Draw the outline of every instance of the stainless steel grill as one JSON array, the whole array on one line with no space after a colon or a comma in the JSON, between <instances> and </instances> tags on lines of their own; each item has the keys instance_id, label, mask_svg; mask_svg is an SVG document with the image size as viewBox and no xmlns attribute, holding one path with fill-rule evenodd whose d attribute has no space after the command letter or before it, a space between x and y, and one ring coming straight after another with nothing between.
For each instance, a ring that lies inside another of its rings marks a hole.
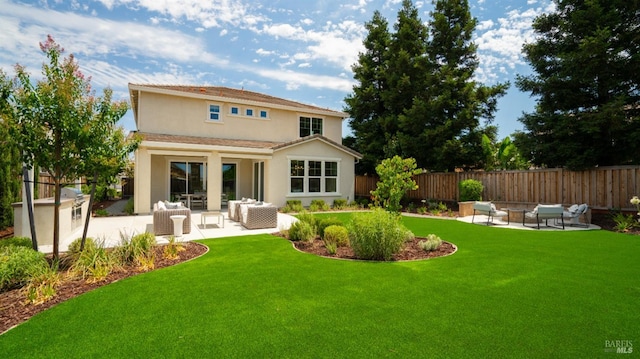
<instances>
[{"instance_id":1,"label":"stainless steel grill","mask_svg":"<svg viewBox=\"0 0 640 359\"><path fill-rule=\"evenodd\" d=\"M75 199L72 208L72 220L76 220L81 219L82 215L82 205L84 202L84 195L79 189L71 187L65 187L61 189L61 199Z\"/></svg>"}]
</instances>

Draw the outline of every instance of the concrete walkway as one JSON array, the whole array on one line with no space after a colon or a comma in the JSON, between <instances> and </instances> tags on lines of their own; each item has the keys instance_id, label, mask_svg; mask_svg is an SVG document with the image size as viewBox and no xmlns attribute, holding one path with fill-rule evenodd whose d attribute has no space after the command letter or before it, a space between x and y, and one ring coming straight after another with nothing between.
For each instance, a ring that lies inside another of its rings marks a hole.
<instances>
[{"instance_id":1,"label":"concrete walkway","mask_svg":"<svg viewBox=\"0 0 640 359\"><path fill-rule=\"evenodd\" d=\"M117 215L106 217L92 217L89 224L88 237L104 241L107 247L112 247L120 244L123 236L128 239L133 235L148 232L153 233L153 215ZM181 240L188 241L211 238L217 238L278 232L289 228L296 218L288 214L278 213L278 228L273 228L250 230L243 227L239 222L235 222L227 218L227 211L222 211L224 218L224 227L218 226L214 218L207 218L206 228L201 223L201 211L191 211L191 232L182 236ZM67 251L69 244L78 238L82 238L83 226L73 232L69 237L61 239L59 248L61 252ZM108 213L120 214L127 201L119 201L107 209ZM53 250L53 245L39 245L39 251L50 254ZM167 243L169 235L156 237L158 244Z\"/></svg>"}]
</instances>

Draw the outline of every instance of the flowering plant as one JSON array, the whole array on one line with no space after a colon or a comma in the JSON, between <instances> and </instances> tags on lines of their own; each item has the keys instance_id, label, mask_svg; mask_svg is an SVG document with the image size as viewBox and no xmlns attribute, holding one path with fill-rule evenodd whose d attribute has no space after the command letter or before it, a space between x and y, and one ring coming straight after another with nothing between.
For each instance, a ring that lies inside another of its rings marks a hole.
<instances>
[{"instance_id":1,"label":"flowering plant","mask_svg":"<svg viewBox=\"0 0 640 359\"><path fill-rule=\"evenodd\" d=\"M638 216L640 217L640 198L637 196L633 196L630 201L631 204L635 206L638 211ZM640 222L640 218L637 220Z\"/></svg>"}]
</instances>

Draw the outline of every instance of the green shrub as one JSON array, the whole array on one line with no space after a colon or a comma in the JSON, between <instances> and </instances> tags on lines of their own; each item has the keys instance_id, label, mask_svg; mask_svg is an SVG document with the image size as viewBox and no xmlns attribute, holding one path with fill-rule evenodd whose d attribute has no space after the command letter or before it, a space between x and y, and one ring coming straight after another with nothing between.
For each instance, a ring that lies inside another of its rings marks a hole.
<instances>
[{"instance_id":1,"label":"green shrub","mask_svg":"<svg viewBox=\"0 0 640 359\"><path fill-rule=\"evenodd\" d=\"M347 228L341 225L331 225L325 228L324 234L324 238L325 246L329 243L335 244L338 247L344 247L349 246L349 236Z\"/></svg>"},{"instance_id":2,"label":"green shrub","mask_svg":"<svg viewBox=\"0 0 640 359\"><path fill-rule=\"evenodd\" d=\"M359 258L363 259L380 260L389 260L400 250L407 239L413 237L413 234L400 223L399 216L379 208L376 208L370 212L362 213L355 213L351 222L348 227L350 243L355 255Z\"/></svg>"},{"instance_id":3,"label":"green shrub","mask_svg":"<svg viewBox=\"0 0 640 359\"><path fill-rule=\"evenodd\" d=\"M107 217L109 214L107 210L105 209L97 209L95 212L95 216L98 217Z\"/></svg>"},{"instance_id":4,"label":"green shrub","mask_svg":"<svg viewBox=\"0 0 640 359\"><path fill-rule=\"evenodd\" d=\"M326 204L324 200L320 199L315 199L311 201L309 208L310 212L326 211L330 209L328 205Z\"/></svg>"},{"instance_id":5,"label":"green shrub","mask_svg":"<svg viewBox=\"0 0 640 359\"><path fill-rule=\"evenodd\" d=\"M292 241L300 241L309 242L314 240L316 236L315 229L311 224L305 221L300 220L293 223L290 228L288 232L289 238Z\"/></svg>"},{"instance_id":6,"label":"green shrub","mask_svg":"<svg viewBox=\"0 0 640 359\"><path fill-rule=\"evenodd\" d=\"M71 261L69 272L73 275L86 279L89 282L95 282L100 281L106 278L118 264L113 253L109 251L105 248L104 241L97 241L92 238L87 238L84 250L80 253L80 239L75 240L69 247L69 257Z\"/></svg>"},{"instance_id":7,"label":"green shrub","mask_svg":"<svg viewBox=\"0 0 640 359\"><path fill-rule=\"evenodd\" d=\"M317 235L318 222L318 218L312 214L303 210L302 212L298 213L299 214L295 216L300 221L306 222L312 226L315 234L316 233Z\"/></svg>"},{"instance_id":8,"label":"green shrub","mask_svg":"<svg viewBox=\"0 0 640 359\"><path fill-rule=\"evenodd\" d=\"M121 264L133 264L138 266L140 270L148 270L154 268L155 256L154 248L156 244L155 236L152 233L146 232L144 233L138 234L128 239L126 235L121 235L121 245L115 249L116 255Z\"/></svg>"},{"instance_id":9,"label":"green shrub","mask_svg":"<svg viewBox=\"0 0 640 359\"><path fill-rule=\"evenodd\" d=\"M124 212L130 215L133 215L134 211L134 200L132 196L127 202L124 208Z\"/></svg>"},{"instance_id":10,"label":"green shrub","mask_svg":"<svg viewBox=\"0 0 640 359\"><path fill-rule=\"evenodd\" d=\"M333 208L338 210L347 208L348 207L348 203L346 199L335 199L333 202Z\"/></svg>"},{"instance_id":11,"label":"green shrub","mask_svg":"<svg viewBox=\"0 0 640 359\"><path fill-rule=\"evenodd\" d=\"M280 211L284 213L297 212L302 212L304 209L300 200L287 200L286 203L285 207L281 208Z\"/></svg>"},{"instance_id":12,"label":"green shrub","mask_svg":"<svg viewBox=\"0 0 640 359\"><path fill-rule=\"evenodd\" d=\"M484 188L481 182L473 179L467 179L459 183L460 200L461 202L470 201L478 201L482 200L482 193Z\"/></svg>"},{"instance_id":13,"label":"green shrub","mask_svg":"<svg viewBox=\"0 0 640 359\"><path fill-rule=\"evenodd\" d=\"M615 223L615 227L616 231L621 232L626 232L633 228L637 223L631 214L626 215L621 212L617 212L612 215L612 219L613 219Z\"/></svg>"},{"instance_id":14,"label":"green shrub","mask_svg":"<svg viewBox=\"0 0 640 359\"><path fill-rule=\"evenodd\" d=\"M317 229L318 235L322 238L324 238L324 233L326 228L332 225L338 225L342 226L344 225L342 221L335 217L331 217L329 218L325 218L320 220L317 225Z\"/></svg>"},{"instance_id":15,"label":"green shrub","mask_svg":"<svg viewBox=\"0 0 640 359\"><path fill-rule=\"evenodd\" d=\"M22 289L29 303L37 305L46 302L55 296L56 292L56 287L61 283L61 276L56 267L52 268L47 266L45 270L41 273L32 277L27 285Z\"/></svg>"},{"instance_id":16,"label":"green shrub","mask_svg":"<svg viewBox=\"0 0 640 359\"><path fill-rule=\"evenodd\" d=\"M0 248L8 246L16 246L29 248L33 248L32 240L30 238L26 237L13 237L2 240L0 240Z\"/></svg>"},{"instance_id":17,"label":"green shrub","mask_svg":"<svg viewBox=\"0 0 640 359\"><path fill-rule=\"evenodd\" d=\"M31 279L45 272L49 267L44 254L22 246L6 246L0 248L0 292L21 287L29 283Z\"/></svg>"},{"instance_id":18,"label":"green shrub","mask_svg":"<svg viewBox=\"0 0 640 359\"><path fill-rule=\"evenodd\" d=\"M427 240L422 240L418 243L419 247L423 249L425 251L433 251L437 249L442 243L442 242L441 238L440 238L434 234L429 234L426 239Z\"/></svg>"},{"instance_id":19,"label":"green shrub","mask_svg":"<svg viewBox=\"0 0 640 359\"><path fill-rule=\"evenodd\" d=\"M186 250L185 249L183 244L179 241L177 241L176 237L172 235L171 237L170 235L168 242L169 242L163 249L163 256L164 258L174 260L179 258L179 252Z\"/></svg>"}]
</instances>

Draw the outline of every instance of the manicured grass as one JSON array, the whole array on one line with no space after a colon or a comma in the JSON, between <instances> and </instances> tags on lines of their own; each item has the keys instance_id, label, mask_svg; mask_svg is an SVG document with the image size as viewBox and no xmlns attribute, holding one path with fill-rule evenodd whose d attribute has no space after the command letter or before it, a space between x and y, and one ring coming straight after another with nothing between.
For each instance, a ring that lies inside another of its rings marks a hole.
<instances>
[{"instance_id":1,"label":"manicured grass","mask_svg":"<svg viewBox=\"0 0 640 359\"><path fill-rule=\"evenodd\" d=\"M544 232L511 230L436 219L404 218L406 225L420 236L434 233L460 247L453 256L418 262L376 263L331 260L295 251L286 240L268 235L247 236L203 241L212 249L206 256L190 262L123 280L59 305L1 336L0 351L6 358L65 357L149 358L154 357L222 358L387 357L408 358L563 357L588 358L610 356L605 350L605 340L640 340L640 264L640 237L599 231ZM350 214L326 214L348 219Z\"/></svg>"}]
</instances>

